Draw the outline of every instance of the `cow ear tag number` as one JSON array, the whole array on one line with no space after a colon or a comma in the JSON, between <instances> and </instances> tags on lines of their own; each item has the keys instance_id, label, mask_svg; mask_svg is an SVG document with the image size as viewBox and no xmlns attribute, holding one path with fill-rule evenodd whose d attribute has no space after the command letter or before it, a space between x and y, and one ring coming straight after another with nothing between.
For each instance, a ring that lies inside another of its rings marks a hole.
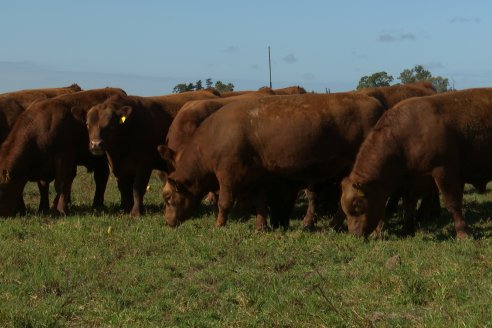
<instances>
[{"instance_id":1,"label":"cow ear tag number","mask_svg":"<svg viewBox=\"0 0 492 328\"><path fill-rule=\"evenodd\" d=\"M126 120L126 116L121 116L120 119L119 123L120 121L120 124L124 124Z\"/></svg>"}]
</instances>

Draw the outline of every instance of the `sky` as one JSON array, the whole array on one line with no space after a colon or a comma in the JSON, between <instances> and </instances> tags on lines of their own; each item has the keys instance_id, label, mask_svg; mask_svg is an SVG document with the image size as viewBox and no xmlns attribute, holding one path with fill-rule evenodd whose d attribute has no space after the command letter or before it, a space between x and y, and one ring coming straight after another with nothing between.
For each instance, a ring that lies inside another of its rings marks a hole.
<instances>
[{"instance_id":1,"label":"sky","mask_svg":"<svg viewBox=\"0 0 492 328\"><path fill-rule=\"evenodd\" d=\"M123 0L0 0L0 92L42 87L56 87L77 83L84 89L112 86L123 88L127 93L145 96L169 94L176 84L210 79L234 84L236 90L254 90L269 84L268 47L271 47L272 83L274 88L295 85L304 86L308 91L333 92L354 90L362 76L384 71L396 78L404 70L421 64L435 76L447 77L456 89L492 86L492 1L416 0L354 0L332 1L327 0L283 1L251 0L246 1L222 0L141 0L137 1Z\"/></svg>"}]
</instances>

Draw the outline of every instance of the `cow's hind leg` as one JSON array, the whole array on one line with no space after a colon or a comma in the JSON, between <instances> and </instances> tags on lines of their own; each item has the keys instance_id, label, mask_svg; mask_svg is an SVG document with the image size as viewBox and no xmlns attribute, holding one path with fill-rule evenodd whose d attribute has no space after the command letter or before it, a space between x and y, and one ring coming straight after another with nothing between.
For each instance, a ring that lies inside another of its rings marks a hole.
<instances>
[{"instance_id":1,"label":"cow's hind leg","mask_svg":"<svg viewBox=\"0 0 492 328\"><path fill-rule=\"evenodd\" d=\"M232 189L229 185L219 182L219 190L218 209L218 213L216 223L217 228L226 224L229 213L234 203L234 197Z\"/></svg>"},{"instance_id":2,"label":"cow's hind leg","mask_svg":"<svg viewBox=\"0 0 492 328\"><path fill-rule=\"evenodd\" d=\"M456 174L452 174L442 167L433 171L432 175L435 180L436 184L444 197L445 205L448 210L452 215L457 236L458 239L463 239L468 237L468 231L467 226L462 214L462 206L464 183L458 180Z\"/></svg>"}]
</instances>

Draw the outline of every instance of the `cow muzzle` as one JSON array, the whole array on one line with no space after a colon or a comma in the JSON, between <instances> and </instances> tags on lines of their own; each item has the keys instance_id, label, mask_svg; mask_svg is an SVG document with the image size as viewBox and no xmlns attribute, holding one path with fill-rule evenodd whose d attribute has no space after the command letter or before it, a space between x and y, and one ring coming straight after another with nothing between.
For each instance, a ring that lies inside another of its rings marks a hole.
<instances>
[{"instance_id":1,"label":"cow muzzle","mask_svg":"<svg viewBox=\"0 0 492 328\"><path fill-rule=\"evenodd\" d=\"M104 144L102 140L100 139L92 139L94 140L90 140L90 143L89 148L92 154L97 155L103 155L105 152L104 148Z\"/></svg>"}]
</instances>

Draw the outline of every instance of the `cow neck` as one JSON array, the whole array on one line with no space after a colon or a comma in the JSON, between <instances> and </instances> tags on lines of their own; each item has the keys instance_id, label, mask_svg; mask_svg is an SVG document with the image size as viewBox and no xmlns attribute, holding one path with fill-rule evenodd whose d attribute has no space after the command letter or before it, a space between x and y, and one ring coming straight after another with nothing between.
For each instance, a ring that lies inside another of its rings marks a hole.
<instances>
[{"instance_id":1,"label":"cow neck","mask_svg":"<svg viewBox=\"0 0 492 328\"><path fill-rule=\"evenodd\" d=\"M354 166L350 175L352 181L358 183L365 185L376 185L381 188L386 189L393 189L405 173L405 168L401 166L403 162L403 154L402 149L389 128L384 128L379 130L373 130L369 135L362 145L357 156Z\"/></svg>"},{"instance_id":2,"label":"cow neck","mask_svg":"<svg viewBox=\"0 0 492 328\"><path fill-rule=\"evenodd\" d=\"M214 184L212 176L214 175L201 164L202 155L199 147L195 147L194 143L190 143L183 151L176 166L177 168L174 174L188 189L191 193L197 196L204 195L207 191L212 190Z\"/></svg>"}]
</instances>

